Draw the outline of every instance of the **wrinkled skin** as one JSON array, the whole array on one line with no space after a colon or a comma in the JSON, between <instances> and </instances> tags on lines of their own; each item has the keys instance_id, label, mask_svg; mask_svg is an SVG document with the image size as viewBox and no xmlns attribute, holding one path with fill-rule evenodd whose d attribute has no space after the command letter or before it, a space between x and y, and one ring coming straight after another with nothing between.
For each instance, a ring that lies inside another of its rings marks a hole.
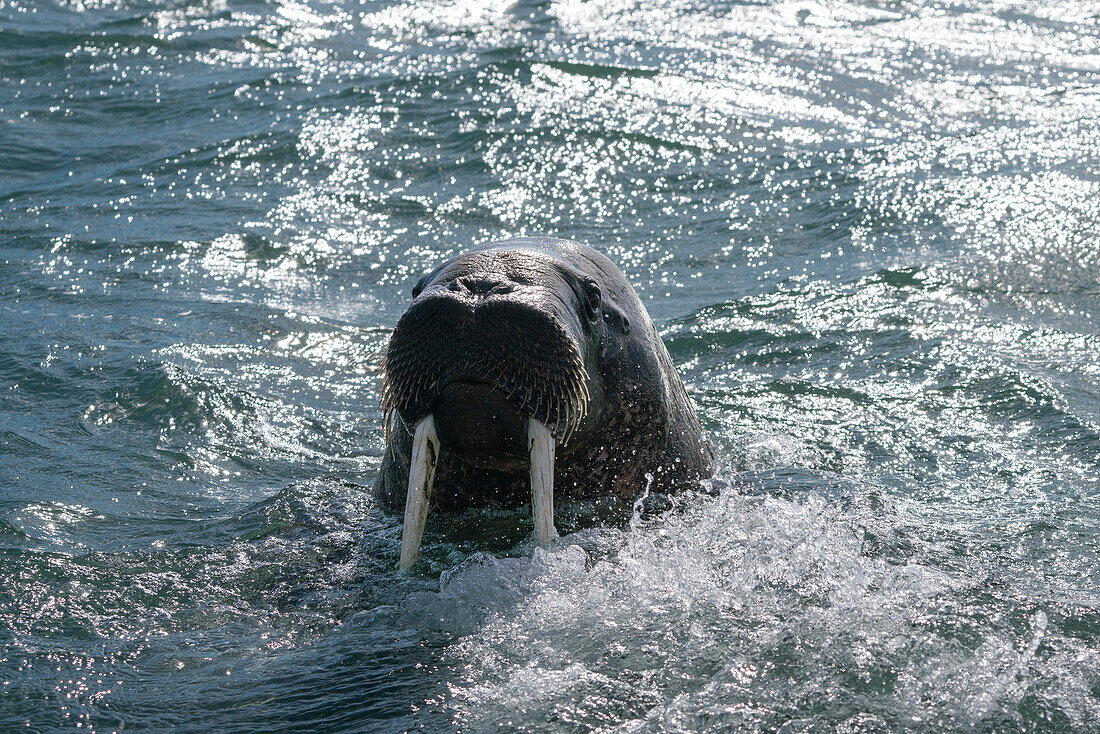
<instances>
[{"instance_id":1,"label":"wrinkled skin","mask_svg":"<svg viewBox=\"0 0 1100 734\"><path fill-rule=\"evenodd\" d=\"M429 413L434 414L442 445L430 504L433 510L455 511L478 506L516 507L530 501L525 420L533 416L545 423L558 441L554 470L555 496L561 500L612 497L629 500L644 492L650 474L653 492L672 492L712 475L715 458L665 347L632 287L613 263L595 250L572 241L544 238L516 238L475 249L448 262L420 280L413 291L413 301L395 328L386 356L384 391L389 443L376 484L376 494L393 511L404 507L412 446L412 427Z\"/></svg>"}]
</instances>

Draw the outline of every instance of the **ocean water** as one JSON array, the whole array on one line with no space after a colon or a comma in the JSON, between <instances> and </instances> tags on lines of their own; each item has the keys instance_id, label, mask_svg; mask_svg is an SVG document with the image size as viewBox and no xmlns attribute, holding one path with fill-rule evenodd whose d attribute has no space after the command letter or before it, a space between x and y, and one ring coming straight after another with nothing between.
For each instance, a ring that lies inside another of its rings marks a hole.
<instances>
[{"instance_id":1,"label":"ocean water","mask_svg":"<svg viewBox=\"0 0 1100 734\"><path fill-rule=\"evenodd\" d=\"M0 0L0 731L363 732L1100 732L1100 13L1094 0L715 1ZM375 506L369 491L383 450L377 359L418 275L468 246L519 233L566 236L598 247L622 266L655 319L722 461L715 493L686 496L677 510L608 526L566 516L558 545L532 549L523 512L431 517L423 562L413 574L396 573L401 520Z\"/></svg>"}]
</instances>

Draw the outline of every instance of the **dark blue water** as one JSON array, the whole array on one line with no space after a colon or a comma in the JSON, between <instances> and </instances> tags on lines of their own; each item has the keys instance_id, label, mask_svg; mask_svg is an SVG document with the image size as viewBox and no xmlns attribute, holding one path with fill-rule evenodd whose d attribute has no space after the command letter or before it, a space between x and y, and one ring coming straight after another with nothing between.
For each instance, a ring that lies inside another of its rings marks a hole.
<instances>
[{"instance_id":1,"label":"dark blue water","mask_svg":"<svg viewBox=\"0 0 1100 734\"><path fill-rule=\"evenodd\" d=\"M1091 0L954 2L732 2L608 0L504 3L207 0L0 1L0 731L115 731L940 732L1100 732L1100 12ZM732 481L721 496L690 498L682 511L617 527L581 529L546 551L529 548L524 513L433 518L417 574L395 572L401 521L376 507L369 492L383 447L376 359L419 274L472 244L516 234L562 235L599 247L623 267L658 324Z\"/></svg>"}]
</instances>

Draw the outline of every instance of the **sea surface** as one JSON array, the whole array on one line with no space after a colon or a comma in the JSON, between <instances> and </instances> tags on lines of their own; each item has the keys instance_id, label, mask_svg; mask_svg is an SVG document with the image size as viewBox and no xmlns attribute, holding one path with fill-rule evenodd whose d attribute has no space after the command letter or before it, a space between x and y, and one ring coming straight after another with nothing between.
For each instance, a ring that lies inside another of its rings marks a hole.
<instances>
[{"instance_id":1,"label":"sea surface","mask_svg":"<svg viewBox=\"0 0 1100 734\"><path fill-rule=\"evenodd\" d=\"M1100 8L1094 0L794 0L774 2L683 0L404 0L0 0L0 732L302 732L1100 732ZM484 511L430 519L423 563L410 575L396 572L401 518L382 511L369 492L383 452L377 359L420 274L471 245L517 234L567 236L601 249L623 268L655 320L720 457L720 480L672 510L609 525L566 516L559 544L533 549L527 514Z\"/></svg>"}]
</instances>

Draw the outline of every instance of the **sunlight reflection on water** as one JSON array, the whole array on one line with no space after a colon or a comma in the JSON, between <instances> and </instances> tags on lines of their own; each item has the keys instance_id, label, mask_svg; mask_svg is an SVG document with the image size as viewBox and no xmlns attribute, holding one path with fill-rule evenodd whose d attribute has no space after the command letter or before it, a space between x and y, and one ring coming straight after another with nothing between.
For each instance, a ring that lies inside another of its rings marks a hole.
<instances>
[{"instance_id":1,"label":"sunlight reflection on water","mask_svg":"<svg viewBox=\"0 0 1100 734\"><path fill-rule=\"evenodd\" d=\"M731 2L599 0L540 3L136 0L48 4L0 1L0 447L0 728L180 731L715 731L1089 731L1100 728L1100 365L1096 327L1100 222L1100 25L1093 2ZM378 510L368 492L384 445L377 403L377 357L418 276L469 245L515 234L558 234L596 245L622 266L654 317L721 456L723 491L627 527L581 528L547 551L526 546L524 518L490 511L433 520L419 574L394 574L400 520Z\"/></svg>"}]
</instances>

